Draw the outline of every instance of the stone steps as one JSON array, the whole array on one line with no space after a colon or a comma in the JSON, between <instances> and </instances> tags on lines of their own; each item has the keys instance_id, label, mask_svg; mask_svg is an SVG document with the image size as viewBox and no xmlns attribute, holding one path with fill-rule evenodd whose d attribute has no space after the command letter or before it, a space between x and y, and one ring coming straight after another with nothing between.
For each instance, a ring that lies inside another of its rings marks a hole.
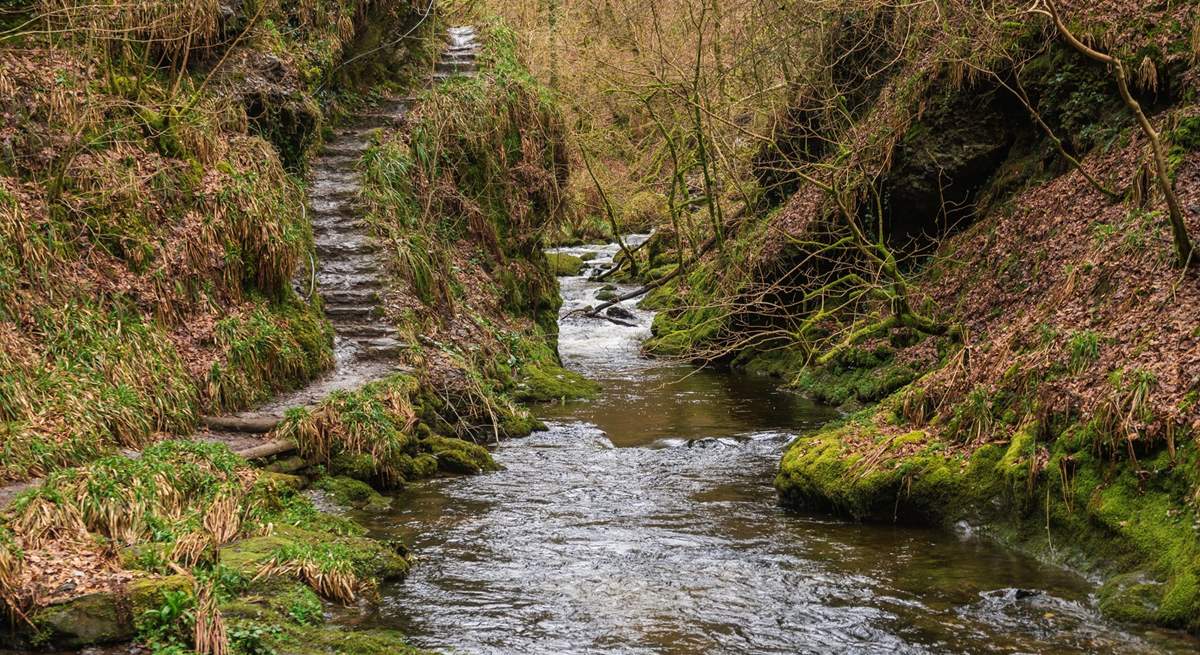
<instances>
[{"instance_id":1,"label":"stone steps","mask_svg":"<svg viewBox=\"0 0 1200 655\"><path fill-rule=\"evenodd\" d=\"M341 184L331 181L315 180L310 189L310 198L315 198L319 200L354 200L358 195L360 188L357 182L350 184Z\"/></svg>"},{"instance_id":2,"label":"stone steps","mask_svg":"<svg viewBox=\"0 0 1200 655\"><path fill-rule=\"evenodd\" d=\"M343 338L357 341L374 339L386 337L393 337L395 333L395 329L389 325L373 322L358 323L349 321L344 321L339 324L339 332Z\"/></svg>"},{"instance_id":3,"label":"stone steps","mask_svg":"<svg viewBox=\"0 0 1200 655\"><path fill-rule=\"evenodd\" d=\"M469 26L461 26L448 29L449 44L443 51L436 63L432 79L433 84L441 83L457 77L471 77L477 73L476 57L480 49L476 30Z\"/></svg>"},{"instance_id":4,"label":"stone steps","mask_svg":"<svg viewBox=\"0 0 1200 655\"><path fill-rule=\"evenodd\" d=\"M322 294L328 306L338 307L361 306L378 304L380 297L379 288L352 287L354 288L332 289Z\"/></svg>"},{"instance_id":5,"label":"stone steps","mask_svg":"<svg viewBox=\"0 0 1200 655\"><path fill-rule=\"evenodd\" d=\"M351 274L339 274L327 272L322 272L317 275L317 283L321 289L327 289L329 293L334 293L357 289L378 291L384 287L381 277L375 269L361 273Z\"/></svg>"},{"instance_id":6,"label":"stone steps","mask_svg":"<svg viewBox=\"0 0 1200 655\"><path fill-rule=\"evenodd\" d=\"M435 67L435 71L445 73L463 73L476 71L476 64L473 58L464 60L442 60L438 62Z\"/></svg>"},{"instance_id":7,"label":"stone steps","mask_svg":"<svg viewBox=\"0 0 1200 655\"><path fill-rule=\"evenodd\" d=\"M385 321L381 295L385 288L385 269L379 257L383 247L373 237L370 227L364 222L358 197L361 187L357 166L377 130L395 128L402 124L412 102L411 98L398 97L381 100L369 110L359 114L351 125L336 129L313 163L310 191L310 213L318 262L316 286L325 303L326 314L333 324L346 355L359 359L396 358L408 345L396 338L395 328ZM448 44L435 66L434 80L475 74L478 49L474 27L459 27L448 30Z\"/></svg>"},{"instance_id":8,"label":"stone steps","mask_svg":"<svg viewBox=\"0 0 1200 655\"><path fill-rule=\"evenodd\" d=\"M313 222L316 243L327 242L335 237L340 239L344 237L364 233L368 230L367 225L354 214L338 214L326 213L322 214L314 213Z\"/></svg>"},{"instance_id":9,"label":"stone steps","mask_svg":"<svg viewBox=\"0 0 1200 655\"><path fill-rule=\"evenodd\" d=\"M380 318L382 314L382 307L375 303L370 303L359 305L326 305L326 314L335 324L335 330L339 321L361 321L372 319Z\"/></svg>"},{"instance_id":10,"label":"stone steps","mask_svg":"<svg viewBox=\"0 0 1200 655\"><path fill-rule=\"evenodd\" d=\"M399 114L376 112L359 114L356 120L356 124L364 127L373 128L389 128L399 126L403 119L403 115Z\"/></svg>"},{"instance_id":11,"label":"stone steps","mask_svg":"<svg viewBox=\"0 0 1200 655\"><path fill-rule=\"evenodd\" d=\"M357 158L370 146L370 142L365 138L359 135L349 135L347 136L338 137L324 145L322 149L322 156L351 156Z\"/></svg>"},{"instance_id":12,"label":"stone steps","mask_svg":"<svg viewBox=\"0 0 1200 655\"><path fill-rule=\"evenodd\" d=\"M319 236L316 242L316 251L319 258L323 259L340 258L359 255L372 255L380 252L381 248L376 242L367 235L360 232L345 233L335 240L338 235L333 235L326 233Z\"/></svg>"},{"instance_id":13,"label":"stone steps","mask_svg":"<svg viewBox=\"0 0 1200 655\"><path fill-rule=\"evenodd\" d=\"M320 264L318 273L341 274L374 275L385 269L382 261L377 255L363 255L363 256L342 260L328 260ZM314 230L320 229L314 225Z\"/></svg>"},{"instance_id":14,"label":"stone steps","mask_svg":"<svg viewBox=\"0 0 1200 655\"><path fill-rule=\"evenodd\" d=\"M399 356L404 349L408 347L408 344L393 337L381 337L369 339L355 339L360 348L360 356L373 359L380 358L393 358Z\"/></svg>"}]
</instances>

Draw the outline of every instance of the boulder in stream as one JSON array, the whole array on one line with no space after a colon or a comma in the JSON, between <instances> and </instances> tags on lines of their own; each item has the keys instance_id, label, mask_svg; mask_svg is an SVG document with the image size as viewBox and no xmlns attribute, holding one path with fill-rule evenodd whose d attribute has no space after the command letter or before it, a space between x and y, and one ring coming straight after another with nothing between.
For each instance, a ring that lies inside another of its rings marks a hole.
<instances>
[{"instance_id":1,"label":"boulder in stream","mask_svg":"<svg viewBox=\"0 0 1200 655\"><path fill-rule=\"evenodd\" d=\"M606 315L611 318L623 320L635 320L636 316L630 311L618 305L615 305L606 310Z\"/></svg>"}]
</instances>

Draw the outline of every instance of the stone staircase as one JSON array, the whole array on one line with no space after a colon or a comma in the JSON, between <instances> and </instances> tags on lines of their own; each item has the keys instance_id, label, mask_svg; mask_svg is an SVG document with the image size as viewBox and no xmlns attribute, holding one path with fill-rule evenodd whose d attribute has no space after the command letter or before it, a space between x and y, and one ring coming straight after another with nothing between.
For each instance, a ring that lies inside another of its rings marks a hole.
<instances>
[{"instance_id":1,"label":"stone staircase","mask_svg":"<svg viewBox=\"0 0 1200 655\"><path fill-rule=\"evenodd\" d=\"M441 82L457 76L474 76L477 71L476 58L480 48L477 38L477 33L473 26L452 27L448 30L449 44L443 51L435 67L433 78L434 83Z\"/></svg>"},{"instance_id":2,"label":"stone staircase","mask_svg":"<svg viewBox=\"0 0 1200 655\"><path fill-rule=\"evenodd\" d=\"M224 417L207 417L211 437L240 446L249 446L279 420L289 408L314 406L334 391L354 389L398 370L398 357L408 345L398 339L395 328L385 319L382 295L387 285L383 249L364 220L359 196L361 184L356 166L371 143L372 132L401 125L412 101L408 98L389 98L357 116L350 125L337 129L311 164L311 183L309 191L309 216L313 229L316 254L315 268L306 265L295 283L302 294L318 293L324 301L325 312L335 331L335 367L331 372L302 389L275 398L252 411ZM448 29L448 43L433 72L433 83L476 72L477 37L474 27L459 27Z\"/></svg>"},{"instance_id":3,"label":"stone staircase","mask_svg":"<svg viewBox=\"0 0 1200 655\"><path fill-rule=\"evenodd\" d=\"M318 262L314 287L324 300L326 313L334 328L336 336L335 350L339 366L349 365L355 360L392 359L406 346L395 337L393 328L382 320L384 311L380 295L385 285L380 247L363 220L358 196L361 186L355 167L369 145L371 132L379 128L397 125L408 111L408 99L390 99L382 102L369 112L360 115L353 125L338 130L312 164L312 184L310 190L311 219Z\"/></svg>"},{"instance_id":4,"label":"stone staircase","mask_svg":"<svg viewBox=\"0 0 1200 655\"><path fill-rule=\"evenodd\" d=\"M338 129L313 163L309 202L317 259L315 268L304 266L295 283L304 295L319 293L325 302L326 313L335 330L335 367L328 374L297 391L282 394L253 410L225 416L202 418L208 429L195 435L195 439L225 443L248 459L276 456L294 449L294 444L264 439L292 407L313 407L334 391L354 389L400 370L397 355L406 347L385 319L381 295L386 283L381 244L377 243L363 219L358 197L361 185L356 169L374 130L400 125L410 106L410 98L395 98L382 101L344 128ZM436 64L433 83L476 74L477 36L474 27L458 27L448 30L449 43ZM7 505L19 492L41 483L40 479L0 487L0 509ZM128 458L141 456L137 451L123 451Z\"/></svg>"}]
</instances>

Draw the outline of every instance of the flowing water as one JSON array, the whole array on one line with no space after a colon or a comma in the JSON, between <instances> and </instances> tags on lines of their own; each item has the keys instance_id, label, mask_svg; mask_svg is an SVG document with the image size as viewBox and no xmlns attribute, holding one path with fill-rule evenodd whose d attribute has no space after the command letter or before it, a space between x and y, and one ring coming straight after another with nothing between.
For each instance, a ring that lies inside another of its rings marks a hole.
<instances>
[{"instance_id":1,"label":"flowing water","mask_svg":"<svg viewBox=\"0 0 1200 655\"><path fill-rule=\"evenodd\" d=\"M790 513L778 507L771 483L781 452L791 437L832 418L833 413L761 380L686 369L640 358L638 345L648 334L652 315L629 306L636 328L583 317L562 320L560 350L566 364L604 383L604 392L596 400L540 409L550 430L500 445L495 454L505 471L473 478L440 480L413 486L387 514L358 516L380 534L405 538L421 559L407 582L383 589L383 608L364 620L405 631L417 645L453 652L480 654L642 653L1127 653L1196 652L1196 643L1178 635L1125 629L1106 622L1094 611L1094 585L1073 574L1043 565L979 540L931 530L859 525L823 517ZM616 247L566 249L596 257L582 276L560 280L566 311L591 304L601 285L586 276L610 263Z\"/></svg>"}]
</instances>

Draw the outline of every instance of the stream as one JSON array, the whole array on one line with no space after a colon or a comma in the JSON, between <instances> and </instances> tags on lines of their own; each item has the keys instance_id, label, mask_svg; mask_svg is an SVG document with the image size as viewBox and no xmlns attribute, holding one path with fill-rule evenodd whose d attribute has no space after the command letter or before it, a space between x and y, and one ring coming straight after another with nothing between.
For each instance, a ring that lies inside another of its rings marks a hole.
<instances>
[{"instance_id":1,"label":"stream","mask_svg":"<svg viewBox=\"0 0 1200 655\"><path fill-rule=\"evenodd\" d=\"M760 379L690 369L640 357L653 315L627 303L635 328L583 317L561 320L560 352L566 365L604 384L604 392L594 400L538 408L550 430L499 445L494 454L505 470L477 477L435 480L406 489L387 513L355 515L377 534L405 539L420 559L407 582L382 589L383 606L363 621L407 632L415 645L457 653L485 654L642 653L1135 653L1196 652L1196 642L1175 633L1119 627L1097 615L1094 583L979 539L933 530L858 524L780 509L771 481L788 440L835 417L836 413ZM611 264L616 245L559 249L593 257L580 277L560 278L564 312L591 304L602 285L588 277Z\"/></svg>"}]
</instances>

